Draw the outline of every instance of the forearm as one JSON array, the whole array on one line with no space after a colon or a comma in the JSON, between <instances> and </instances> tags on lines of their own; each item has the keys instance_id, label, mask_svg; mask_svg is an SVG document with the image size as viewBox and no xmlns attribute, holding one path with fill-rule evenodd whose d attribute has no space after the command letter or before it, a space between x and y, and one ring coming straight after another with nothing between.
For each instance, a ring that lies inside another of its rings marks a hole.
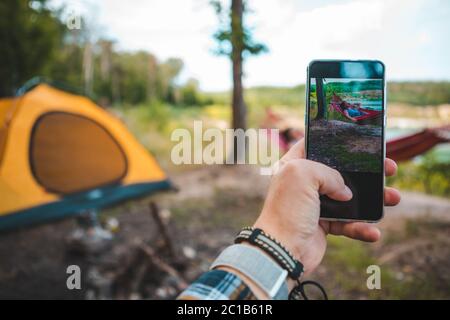
<instances>
[{"instance_id":1,"label":"forearm","mask_svg":"<svg viewBox=\"0 0 450 320\"><path fill-rule=\"evenodd\" d=\"M215 261L212 266L214 270L205 273L180 295L179 299L258 299L263 300L274 299L287 299L289 290L294 286L294 280L287 280L287 273L284 269L280 267L274 259L261 249L249 243L243 243L224 250L226 256L228 256L228 260L220 257L223 253Z\"/></svg>"},{"instance_id":2,"label":"forearm","mask_svg":"<svg viewBox=\"0 0 450 320\"><path fill-rule=\"evenodd\" d=\"M182 300L253 300L258 299L246 283L239 276L234 273L219 269L215 269L204 273L179 295L177 299Z\"/></svg>"},{"instance_id":3,"label":"forearm","mask_svg":"<svg viewBox=\"0 0 450 320\"><path fill-rule=\"evenodd\" d=\"M256 283L250 278L238 270L231 267L219 266L217 269L223 270L234 274L240 278L248 287L254 295L258 300L267 300L272 298ZM287 284L289 291L295 286L295 281L287 277L285 281L287 281ZM260 251L260 253L270 258L266 253L257 247L252 245L248 243L243 244L256 249ZM284 298L287 299L287 297Z\"/></svg>"}]
</instances>

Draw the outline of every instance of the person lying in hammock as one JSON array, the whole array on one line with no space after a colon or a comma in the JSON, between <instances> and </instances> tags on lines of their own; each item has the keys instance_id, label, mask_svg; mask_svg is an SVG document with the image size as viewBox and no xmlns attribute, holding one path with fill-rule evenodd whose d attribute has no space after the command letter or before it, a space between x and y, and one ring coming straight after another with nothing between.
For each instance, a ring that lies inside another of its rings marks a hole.
<instances>
[{"instance_id":1,"label":"person lying in hammock","mask_svg":"<svg viewBox=\"0 0 450 320\"><path fill-rule=\"evenodd\" d=\"M346 117L354 122L358 121L356 120L359 120L355 118L361 116L368 114L362 110L361 109L361 104L359 103L352 104L347 102L334 93L333 92L333 96L332 100L333 102L338 104L343 113Z\"/></svg>"},{"instance_id":2,"label":"person lying in hammock","mask_svg":"<svg viewBox=\"0 0 450 320\"><path fill-rule=\"evenodd\" d=\"M304 136L303 130L297 128L291 123L286 118L272 110L272 107L267 107L265 111L266 112L266 116L263 121L261 127L269 130L274 129L279 129L279 138L278 142L280 148L283 153L287 152L294 144Z\"/></svg>"}]
</instances>

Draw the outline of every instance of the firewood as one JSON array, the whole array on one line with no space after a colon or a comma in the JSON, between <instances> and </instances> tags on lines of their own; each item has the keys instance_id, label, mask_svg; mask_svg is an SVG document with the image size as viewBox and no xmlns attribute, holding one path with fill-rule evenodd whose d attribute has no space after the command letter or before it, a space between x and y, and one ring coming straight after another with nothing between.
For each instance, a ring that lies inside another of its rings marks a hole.
<instances>
[{"instance_id":1,"label":"firewood","mask_svg":"<svg viewBox=\"0 0 450 320\"><path fill-rule=\"evenodd\" d=\"M138 246L146 255L150 259L151 263L162 271L170 275L176 280L179 291L184 289L189 285L184 279L182 275L175 269L167 263L160 258L154 250L154 249L144 243L139 243Z\"/></svg>"}]
</instances>

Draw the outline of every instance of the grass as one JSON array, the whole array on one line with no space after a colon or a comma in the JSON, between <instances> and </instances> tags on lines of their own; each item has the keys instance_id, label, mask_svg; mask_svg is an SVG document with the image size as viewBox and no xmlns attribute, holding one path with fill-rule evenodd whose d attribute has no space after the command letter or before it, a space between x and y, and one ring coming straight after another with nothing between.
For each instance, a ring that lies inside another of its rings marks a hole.
<instances>
[{"instance_id":1,"label":"grass","mask_svg":"<svg viewBox=\"0 0 450 320\"><path fill-rule=\"evenodd\" d=\"M341 133L339 133L335 136L322 137L322 132L315 133L314 130L310 130L311 138L319 142L310 146L311 153L317 158L320 157L320 160L329 165L338 166L342 170L353 171L356 166L358 171L367 172L379 172L381 160L376 154L361 151L350 153L348 150L347 141L352 138Z\"/></svg>"},{"instance_id":2,"label":"grass","mask_svg":"<svg viewBox=\"0 0 450 320\"><path fill-rule=\"evenodd\" d=\"M330 281L327 285L331 294L331 299L396 299L411 298L418 299L419 295L416 289L420 285L415 281L403 281L398 278L397 273L392 266L379 264L375 255L370 245L364 243L341 237L330 236L328 240L328 250L323 263L332 273L329 277ZM368 290L367 286L367 280L370 275L366 272L368 267L372 265L380 265L381 275L381 289ZM434 294L434 286L430 282L430 287L426 292L422 292L421 298L431 298Z\"/></svg>"},{"instance_id":3,"label":"grass","mask_svg":"<svg viewBox=\"0 0 450 320\"><path fill-rule=\"evenodd\" d=\"M348 294L359 297L367 292L366 283L367 275L365 271L369 265L375 264L375 260L370 254L366 245L362 243L353 241L342 237L328 236L328 247L326 255L322 264L326 268L328 273L323 281L329 292L331 299L340 299L345 298Z\"/></svg>"},{"instance_id":4,"label":"grass","mask_svg":"<svg viewBox=\"0 0 450 320\"><path fill-rule=\"evenodd\" d=\"M419 265L414 256L410 255L410 260L393 261L380 265L378 255L383 252L388 252L397 246L401 246L420 236L434 243L436 234L445 235L448 230L449 226L436 221L428 223L420 220L408 220L399 236L397 232L389 233L389 238L383 241L382 249L374 249L371 245L341 237L329 236L327 253L322 264L328 272L321 280L329 292L331 299L441 299L449 299L450 283L446 277L448 265L440 265L441 271L432 272L433 267L423 269L423 266ZM379 265L381 270L381 290L369 290L366 285L368 275L365 270L371 265ZM436 246L448 247L448 243L442 242L437 242ZM441 251L445 259L446 253Z\"/></svg>"},{"instance_id":5,"label":"grass","mask_svg":"<svg viewBox=\"0 0 450 320\"><path fill-rule=\"evenodd\" d=\"M375 155L370 153L364 152L350 153L346 150L345 145L341 144L336 144L327 150L330 157L334 155L338 162L342 164L346 167L350 167L357 162L359 171L366 172L379 172L381 160Z\"/></svg>"},{"instance_id":6,"label":"grass","mask_svg":"<svg viewBox=\"0 0 450 320\"><path fill-rule=\"evenodd\" d=\"M387 183L398 188L406 190L416 191L443 197L450 197L450 161L442 162L441 159L437 159L436 152L432 151L422 157L420 161L410 161L399 164L397 176L387 178Z\"/></svg>"},{"instance_id":7,"label":"grass","mask_svg":"<svg viewBox=\"0 0 450 320\"><path fill-rule=\"evenodd\" d=\"M386 251L394 251L398 248L402 249L402 245L410 246L414 243L416 244L404 252L397 255L395 261L391 262L389 266L389 294L395 298L404 299L448 299L450 290L450 278L448 275L448 269L450 265L448 259L450 253L448 236L450 229L450 223L426 217L422 218L405 220L402 231L389 234L389 238L384 242Z\"/></svg>"}]
</instances>

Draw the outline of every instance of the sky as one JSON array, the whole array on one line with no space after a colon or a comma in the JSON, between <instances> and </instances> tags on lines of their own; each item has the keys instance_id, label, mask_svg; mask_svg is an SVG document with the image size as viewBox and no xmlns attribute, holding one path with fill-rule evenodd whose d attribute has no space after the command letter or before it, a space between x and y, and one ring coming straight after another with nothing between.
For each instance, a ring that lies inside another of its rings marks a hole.
<instances>
[{"instance_id":1,"label":"sky","mask_svg":"<svg viewBox=\"0 0 450 320\"><path fill-rule=\"evenodd\" d=\"M246 60L244 86L270 85L275 86L292 86L305 82L307 64L314 59L380 59L386 64L387 80L450 80L450 1L444 0L248 0L251 11L246 18L246 23L253 28L255 38L268 46L269 52ZM208 0L53 0L54 4L64 3L67 9L85 16L97 32L115 41L116 49L129 51L146 50L154 54L162 61L170 57L180 57L186 66L180 76L179 83L193 77L198 80L202 89L208 91L223 91L231 88L231 65L227 58L214 55L213 51L216 46L212 36L218 26L218 20Z\"/></svg>"}]
</instances>

